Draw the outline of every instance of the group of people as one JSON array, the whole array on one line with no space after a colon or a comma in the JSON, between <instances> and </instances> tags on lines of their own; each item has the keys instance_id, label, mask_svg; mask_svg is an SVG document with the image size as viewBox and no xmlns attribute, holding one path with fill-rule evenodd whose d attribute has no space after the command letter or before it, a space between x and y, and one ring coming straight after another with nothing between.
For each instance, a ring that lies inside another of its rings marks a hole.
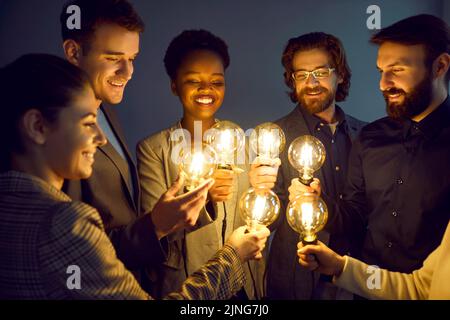
<instances>
[{"instance_id":1,"label":"group of people","mask_svg":"<svg viewBox=\"0 0 450 320\"><path fill-rule=\"evenodd\" d=\"M321 32L308 33L289 40L283 52L284 79L295 107L291 113L276 122L285 133L287 145L300 135L313 135L325 145L327 157L315 180L307 187L298 180L298 173L289 165L287 149L280 154L280 161L269 163L245 163L237 170L217 169L212 177L190 192L183 188L184 179L172 159L172 152L182 140L171 139L175 130L184 129L192 143L197 138L195 124L201 122L202 135L217 122L215 115L223 103L225 92L225 72L230 63L227 45L222 39L205 30L186 30L173 39L166 51L164 63L170 82L170 90L180 99L183 117L172 126L141 140L137 147L137 166L133 161L112 105L122 102L124 90L133 73L133 62L139 53L139 40L145 25L128 0L70 0L63 8L60 18L65 59L45 54L27 54L0 69L1 108L0 138L4 150L0 160L0 297L11 299L261 299L349 299L361 297L396 298L450 298L448 285L450 256L448 235L442 239L450 217L450 176L446 165L450 159L450 103L448 96L450 57L450 30L445 21L430 15L419 15L402 20L374 34L370 42L379 45L377 67L381 73L380 88L385 98L388 117L367 124L346 114L335 102L344 101L349 93L351 73L341 41L332 35ZM296 233L289 227L284 214L288 201L303 192L319 193L328 205L330 218L316 245L302 246ZM281 214L270 228L273 234L270 249L265 248L270 232L264 225L248 231L239 213L239 197L250 187L275 190L282 203ZM366 265L356 259L396 272L382 271L382 288L374 292L366 288ZM77 5L83 14L80 29L67 29L67 7ZM68 286L68 269L71 265L81 269L80 288ZM414 272L412 276L399 274Z\"/></svg>"}]
</instances>

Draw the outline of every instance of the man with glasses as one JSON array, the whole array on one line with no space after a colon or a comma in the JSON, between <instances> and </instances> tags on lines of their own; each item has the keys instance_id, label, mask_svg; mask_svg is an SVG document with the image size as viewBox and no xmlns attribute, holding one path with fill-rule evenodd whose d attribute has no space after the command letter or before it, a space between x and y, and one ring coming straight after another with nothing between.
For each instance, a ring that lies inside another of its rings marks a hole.
<instances>
[{"instance_id":1,"label":"man with glasses","mask_svg":"<svg viewBox=\"0 0 450 320\"><path fill-rule=\"evenodd\" d=\"M327 155L324 165L316 174L322 183L322 187L331 197L338 199L341 195L347 172L347 159L353 140L365 123L347 115L334 103L345 100L349 92L351 72L346 60L344 48L338 38L328 34L316 32L290 39L283 53L282 62L285 69L284 78L286 85L291 89L290 98L298 106L290 113L276 122L285 131L287 147L296 138L302 135L313 135L325 145ZM277 230L274 237L269 257L267 280L267 294L269 299L337 299L337 290L327 278L301 268L297 262L296 248L299 236L289 226L283 213L274 225ZM292 179L298 178L298 173L288 162L287 149L280 155L282 164L278 174L275 190L282 202L284 214L288 201L288 190ZM318 236L322 242L329 243L330 247L343 255L357 249L349 247L350 239L335 235L330 239L325 231Z\"/></svg>"}]
</instances>

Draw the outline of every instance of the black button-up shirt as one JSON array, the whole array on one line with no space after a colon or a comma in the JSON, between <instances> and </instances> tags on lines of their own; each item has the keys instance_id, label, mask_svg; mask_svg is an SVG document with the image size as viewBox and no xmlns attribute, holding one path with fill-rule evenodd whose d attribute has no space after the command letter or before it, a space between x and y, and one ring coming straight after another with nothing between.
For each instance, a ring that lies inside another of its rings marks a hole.
<instances>
[{"instance_id":1,"label":"black button-up shirt","mask_svg":"<svg viewBox=\"0 0 450 320\"><path fill-rule=\"evenodd\" d=\"M324 145L326 153L325 161L321 169L322 179L322 187L326 190L327 194L337 200L342 193L347 175L347 168L348 156L350 152L352 143L348 133L348 127L344 113L340 107L336 106L335 116L338 123L333 134L329 125L319 118L304 111L300 111L311 134L320 140Z\"/></svg>"},{"instance_id":2,"label":"black button-up shirt","mask_svg":"<svg viewBox=\"0 0 450 320\"><path fill-rule=\"evenodd\" d=\"M353 233L365 229L365 237L360 257L365 262L395 271L410 272L420 267L424 259L439 245L450 217L450 102L448 97L439 107L420 122L409 120L401 122L388 118L384 118L367 125L355 141L349 159L348 179L342 200L335 202L326 194L322 196L328 204L330 215L327 228L331 233Z\"/></svg>"},{"instance_id":3,"label":"black button-up shirt","mask_svg":"<svg viewBox=\"0 0 450 320\"><path fill-rule=\"evenodd\" d=\"M307 112L299 107L296 108L300 112L311 135L319 139L324 145L326 152L325 162L319 171L314 175L321 179L322 190L336 201L341 198L344 191L345 182L347 177L348 159L352 144L345 115L342 109L336 105L335 116L337 123L334 133L328 124L318 117ZM341 254L353 253L358 248L351 245L352 240L359 240L361 237L356 234L334 235L330 237L328 245L334 250ZM322 237L323 241L327 238Z\"/></svg>"}]
</instances>

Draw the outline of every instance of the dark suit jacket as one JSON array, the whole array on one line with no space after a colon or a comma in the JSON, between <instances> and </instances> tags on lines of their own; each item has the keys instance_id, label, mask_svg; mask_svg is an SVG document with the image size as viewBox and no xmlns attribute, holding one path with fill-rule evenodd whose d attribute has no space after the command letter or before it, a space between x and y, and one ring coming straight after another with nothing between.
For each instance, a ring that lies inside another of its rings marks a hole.
<instances>
[{"instance_id":1,"label":"dark suit jacket","mask_svg":"<svg viewBox=\"0 0 450 320\"><path fill-rule=\"evenodd\" d=\"M114 110L109 106L102 105L101 108L125 153L126 160L117 152L109 142L105 145L99 148L95 155L95 161L92 175L89 179L78 181L66 181L63 190L74 200L79 200L89 204L99 211L106 230L114 246L119 258L129 269L136 270L148 266L160 264L165 258L165 252L160 242L157 238L150 216L146 214L140 214L140 189L136 167L127 146L117 117ZM132 197L132 188L135 192Z\"/></svg>"},{"instance_id":2,"label":"dark suit jacket","mask_svg":"<svg viewBox=\"0 0 450 320\"><path fill-rule=\"evenodd\" d=\"M314 274L301 267L298 262L297 255L297 244L299 240L299 235L291 229L286 220L286 208L289 201L288 197L289 195L288 189L293 178L298 178L298 171L290 165L288 158L288 147L295 138L304 135L311 135L301 111L298 105L293 111L286 116L276 121L276 122L284 131L286 138L286 147L280 156L282 165L279 170L276 185L274 189L280 199L282 205L278 219L271 227L271 229L276 229L271 246L268 263L267 278L267 294L270 299L310 299L314 287L314 283L318 281L319 274ZM360 130L366 123L356 119L348 115L345 115L349 136L353 142ZM318 234L320 240L326 244L329 240L329 234L323 231ZM314 174L319 180L324 181L324 179L321 169Z\"/></svg>"}]
</instances>

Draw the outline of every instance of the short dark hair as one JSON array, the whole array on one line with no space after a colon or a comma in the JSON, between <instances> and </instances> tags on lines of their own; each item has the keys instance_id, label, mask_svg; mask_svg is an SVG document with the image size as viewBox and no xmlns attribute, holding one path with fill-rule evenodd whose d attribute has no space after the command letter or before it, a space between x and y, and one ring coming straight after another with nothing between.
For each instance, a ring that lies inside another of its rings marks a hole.
<instances>
[{"instance_id":1,"label":"short dark hair","mask_svg":"<svg viewBox=\"0 0 450 320\"><path fill-rule=\"evenodd\" d=\"M166 51L164 59L164 63L166 71L170 78L174 81L178 69L187 55L193 51L198 50L208 50L214 52L221 58L225 70L230 65L230 59L227 44L220 38L208 31L200 29L201 30L186 30L174 38L169 45Z\"/></svg>"},{"instance_id":2,"label":"short dark hair","mask_svg":"<svg viewBox=\"0 0 450 320\"><path fill-rule=\"evenodd\" d=\"M295 92L295 84L292 75L295 70L293 70L292 62L295 54L299 51L305 51L315 49L321 49L327 52L331 59L331 66L336 69L336 73L343 79L342 83L338 84L336 95L336 101L344 101L348 95L351 81L351 70L347 62L344 47L339 39L332 35L321 32L313 32L296 37L289 40L282 54L282 64L285 70L283 75L285 83L292 91L288 93L293 102L297 102L297 96Z\"/></svg>"},{"instance_id":3,"label":"short dark hair","mask_svg":"<svg viewBox=\"0 0 450 320\"><path fill-rule=\"evenodd\" d=\"M61 109L68 106L70 102L84 90L90 87L88 76L82 70L63 59L56 56L45 54L27 54L0 69L0 110L1 114L0 121L0 143L2 150L0 157L0 171L9 169L9 160L12 152L23 152L23 146L19 126L19 119L30 109L38 109L49 123L55 122Z\"/></svg>"},{"instance_id":4,"label":"short dark hair","mask_svg":"<svg viewBox=\"0 0 450 320\"><path fill-rule=\"evenodd\" d=\"M89 50L89 42L94 34L99 25L109 23L118 25L130 31L134 31L140 33L144 31L145 27L144 23L130 2L126 0L69 0L63 7L60 17L60 21L63 41L71 39L81 44L85 53ZM69 29L66 24L69 16L67 12L67 8L73 5L79 6L81 13L81 29Z\"/></svg>"},{"instance_id":5,"label":"short dark hair","mask_svg":"<svg viewBox=\"0 0 450 320\"><path fill-rule=\"evenodd\" d=\"M422 45L425 47L426 59L425 63L427 67L431 67L433 62L440 54L445 53L450 54L450 29L447 23L441 19L432 15L426 14L421 14L401 20L379 31L371 37L370 42L374 44L380 45L386 42L392 42L407 45ZM450 72L447 72L446 78L447 86L450 78Z\"/></svg>"}]
</instances>

